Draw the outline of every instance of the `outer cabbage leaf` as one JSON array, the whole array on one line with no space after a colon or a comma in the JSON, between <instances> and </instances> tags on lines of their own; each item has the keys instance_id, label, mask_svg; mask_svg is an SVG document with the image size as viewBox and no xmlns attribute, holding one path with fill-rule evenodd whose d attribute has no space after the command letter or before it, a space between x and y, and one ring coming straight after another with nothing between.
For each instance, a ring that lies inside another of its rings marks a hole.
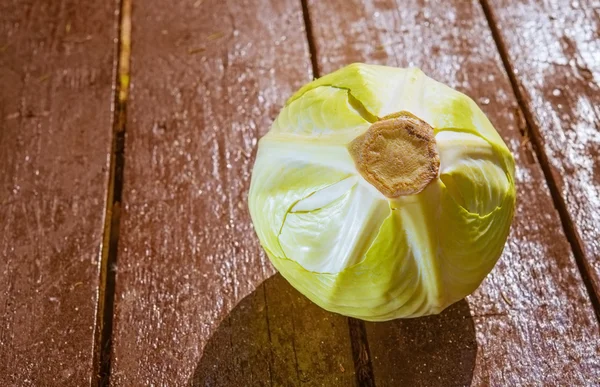
<instances>
[{"instance_id":1,"label":"outer cabbage leaf","mask_svg":"<svg viewBox=\"0 0 600 387\"><path fill-rule=\"evenodd\" d=\"M390 213L389 204L379 195L375 195L366 187L362 184L358 184L358 179L349 178L357 182L347 192L327 205L312 211L301 211L288 213L280 234L279 240L286 257L297 262L306 269L317 272L329 272L336 273L353 264L361 261L374 239L381 224Z\"/></svg>"},{"instance_id":2,"label":"outer cabbage leaf","mask_svg":"<svg viewBox=\"0 0 600 387\"><path fill-rule=\"evenodd\" d=\"M367 130L370 124L363 116L360 107L352 104L353 99L347 90L335 87L321 86L307 91L301 99L297 99L284 107L275 121L271 129L271 133L288 134L303 136L303 140L323 143L328 142L344 144L350 141L360 134Z\"/></svg>"},{"instance_id":3,"label":"outer cabbage leaf","mask_svg":"<svg viewBox=\"0 0 600 387\"><path fill-rule=\"evenodd\" d=\"M293 146L288 143L276 141L271 141L267 138L262 138L253 173L249 195L249 206L252 219L258 236L264 248L275 253L283 255L280 245L279 236L287 214L296 203L318 191L351 176L353 172L353 165L348 155L344 153L342 148L333 148L328 151L323 152L323 148L317 149L310 145L298 146Z\"/></svg>"}]
</instances>

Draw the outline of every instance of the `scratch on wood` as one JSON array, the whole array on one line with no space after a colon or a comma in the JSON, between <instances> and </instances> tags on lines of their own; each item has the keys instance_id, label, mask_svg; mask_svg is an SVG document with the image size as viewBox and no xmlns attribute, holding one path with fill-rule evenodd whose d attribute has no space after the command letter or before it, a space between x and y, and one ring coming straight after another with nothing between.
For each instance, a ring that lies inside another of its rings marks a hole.
<instances>
[{"instance_id":1,"label":"scratch on wood","mask_svg":"<svg viewBox=\"0 0 600 387\"><path fill-rule=\"evenodd\" d=\"M195 54L204 52L207 49L203 47L198 47L200 48L192 48L188 49L188 54L192 55Z\"/></svg>"}]
</instances>

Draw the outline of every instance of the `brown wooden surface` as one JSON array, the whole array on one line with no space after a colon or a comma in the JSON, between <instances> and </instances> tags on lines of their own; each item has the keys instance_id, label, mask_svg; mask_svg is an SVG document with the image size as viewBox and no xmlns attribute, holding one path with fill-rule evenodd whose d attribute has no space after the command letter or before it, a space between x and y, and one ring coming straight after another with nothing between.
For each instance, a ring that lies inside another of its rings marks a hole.
<instances>
[{"instance_id":1,"label":"brown wooden surface","mask_svg":"<svg viewBox=\"0 0 600 387\"><path fill-rule=\"evenodd\" d=\"M355 377L346 318L324 311L292 288L282 276L277 274L268 279L258 289L242 300L228 315L212 335L203 350L203 354L191 380L191 386L301 386L306 385L355 386Z\"/></svg>"},{"instance_id":2,"label":"brown wooden surface","mask_svg":"<svg viewBox=\"0 0 600 387\"><path fill-rule=\"evenodd\" d=\"M487 1L495 23L500 26L499 32L534 130L529 134L542 145L559 194L564 202L574 229L574 238L579 246L592 280L594 290L600 298L600 55L600 2L593 0L571 1L547 0L543 1L529 0L510 1L506 0Z\"/></svg>"},{"instance_id":3,"label":"brown wooden surface","mask_svg":"<svg viewBox=\"0 0 600 387\"><path fill-rule=\"evenodd\" d=\"M111 145L115 22L115 2L43 1L0 1L0 386L85 386L92 382L98 287Z\"/></svg>"},{"instance_id":4,"label":"brown wooden surface","mask_svg":"<svg viewBox=\"0 0 600 387\"><path fill-rule=\"evenodd\" d=\"M123 197L118 173L109 176L112 139L117 1L103 3L0 0L0 385L95 385L100 360L111 365L111 385L280 386L592 385L600 379L600 331L576 261L591 277L587 288L598 293L600 281L600 183L599 120L599 6L598 1L470 0L330 0L187 0L180 2L157 0L136 3L133 16L132 93L127 97L128 54L121 59L119 106L128 107ZM435 317L366 324L326 312L295 291L269 264L252 229L246 199L256 144L291 93L315 75L327 73L353 61L419 67L433 77L471 95L487 113L516 156L519 198L513 230L501 261L477 292ZM110 350L111 314L101 314L104 288L115 300L112 352L98 358L100 346ZM110 261L116 265L116 290L99 269ZM120 52L125 54L129 48L127 16L121 22ZM114 250L103 249L102 238L109 236L105 223L113 223ZM123 218L105 209L114 190ZM111 165L122 168L118 135ZM107 337L98 334L105 323Z\"/></svg>"},{"instance_id":5,"label":"brown wooden surface","mask_svg":"<svg viewBox=\"0 0 600 387\"><path fill-rule=\"evenodd\" d=\"M504 385L501 383L493 383L479 376L473 381L478 348L474 318L472 317L467 301L462 300L448 308L438 315L406 320L396 320L383 323L365 323L372 356L375 386L455 386Z\"/></svg>"},{"instance_id":6,"label":"brown wooden surface","mask_svg":"<svg viewBox=\"0 0 600 387\"><path fill-rule=\"evenodd\" d=\"M210 380L219 385L311 385L348 386L354 381L346 318L330 315L297 299L298 310L290 311L288 290L272 289L270 282L255 292L266 292L263 313L233 308L274 272L261 250L250 223L246 199L257 139L266 132L288 95L312 78L300 3L262 0L232 1L217 0L170 2L155 0L134 5L132 23L131 92L128 104L123 203L116 286L111 383L116 386L157 385L179 385ZM269 343L269 362L260 361L265 343ZM212 363L223 371L217 376L205 367ZM253 293L250 305L261 303L261 296ZM226 366L219 362L220 353L228 354Z\"/></svg>"},{"instance_id":7,"label":"brown wooden surface","mask_svg":"<svg viewBox=\"0 0 600 387\"><path fill-rule=\"evenodd\" d=\"M441 1L341 0L324 2L308 1L319 71L322 75L354 61L401 66L419 66L429 75L472 96L489 116L513 152L517 161L518 207L509 241L498 265L479 290L468 298L476 334L477 358L469 354L473 346L463 322L465 315L452 313L421 321L400 321L395 324L366 324L376 381L379 386L412 385L468 385L472 376L472 385L584 385L592 380L600 380L600 351L598 323L554 207L540 167L528 143L524 143L519 131L520 113L481 6L477 1ZM469 376L467 361L474 369ZM450 345L455 340L463 340L460 344Z\"/></svg>"}]
</instances>

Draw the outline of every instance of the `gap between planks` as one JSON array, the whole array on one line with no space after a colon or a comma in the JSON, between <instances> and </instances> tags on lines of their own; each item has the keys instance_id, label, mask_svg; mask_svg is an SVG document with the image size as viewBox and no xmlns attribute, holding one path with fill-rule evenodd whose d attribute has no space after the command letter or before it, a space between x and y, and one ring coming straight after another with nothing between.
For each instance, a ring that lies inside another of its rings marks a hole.
<instances>
[{"instance_id":1,"label":"gap between planks","mask_svg":"<svg viewBox=\"0 0 600 387\"><path fill-rule=\"evenodd\" d=\"M348 317L348 327L349 331L356 378L357 387L375 387L374 373L365 325L364 321ZM317 52L314 40L313 30L308 5L308 0L301 0L302 9L306 36L312 68L312 73L313 79L319 78L321 75L318 67Z\"/></svg>"},{"instance_id":2,"label":"gap between planks","mask_svg":"<svg viewBox=\"0 0 600 387\"><path fill-rule=\"evenodd\" d=\"M101 261L100 281L97 314L96 336L94 354L94 367L95 383L99 386L110 386L112 336L115 288L115 278L118 248L123 182L126 122L127 102L129 90L129 77L131 38L131 16L132 0L121 0L118 18L118 40L116 46L117 59L116 82L114 99L113 138L110 162L110 174L107 189L107 200Z\"/></svg>"},{"instance_id":3,"label":"gap between planks","mask_svg":"<svg viewBox=\"0 0 600 387\"><path fill-rule=\"evenodd\" d=\"M574 254L576 263L594 310L596 318L600 323L600 289L596 288L591 278L592 269L586 260L582 242L578 236L574 223L568 211L567 206L552 172L552 167L544 149L541 132L533 117L533 113L529 108L525 97L522 92L513 67L510 61L508 51L499 30L493 10L488 0L479 0L483 10L512 88L526 123L528 137L541 166L544 176L549 188L554 205L559 215L564 232Z\"/></svg>"}]
</instances>

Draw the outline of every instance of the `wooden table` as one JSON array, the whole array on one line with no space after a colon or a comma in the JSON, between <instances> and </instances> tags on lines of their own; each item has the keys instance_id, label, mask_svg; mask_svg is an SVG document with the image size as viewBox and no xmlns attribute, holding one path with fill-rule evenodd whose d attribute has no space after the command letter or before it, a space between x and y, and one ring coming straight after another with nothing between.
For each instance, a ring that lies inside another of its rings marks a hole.
<instances>
[{"instance_id":1,"label":"wooden table","mask_svg":"<svg viewBox=\"0 0 600 387\"><path fill-rule=\"evenodd\" d=\"M122 386L524 386L579 386L600 384L600 1L594 0L436 0L190 0L102 1L0 0L0 386L83 386L91 384ZM508 243L497 267L475 293L438 316L373 324L350 319L321 310L289 286L272 268L258 243L248 215L247 194L256 146L288 96L305 82L355 61L422 68L426 73L472 96L488 115L517 158L518 208Z\"/></svg>"}]
</instances>

